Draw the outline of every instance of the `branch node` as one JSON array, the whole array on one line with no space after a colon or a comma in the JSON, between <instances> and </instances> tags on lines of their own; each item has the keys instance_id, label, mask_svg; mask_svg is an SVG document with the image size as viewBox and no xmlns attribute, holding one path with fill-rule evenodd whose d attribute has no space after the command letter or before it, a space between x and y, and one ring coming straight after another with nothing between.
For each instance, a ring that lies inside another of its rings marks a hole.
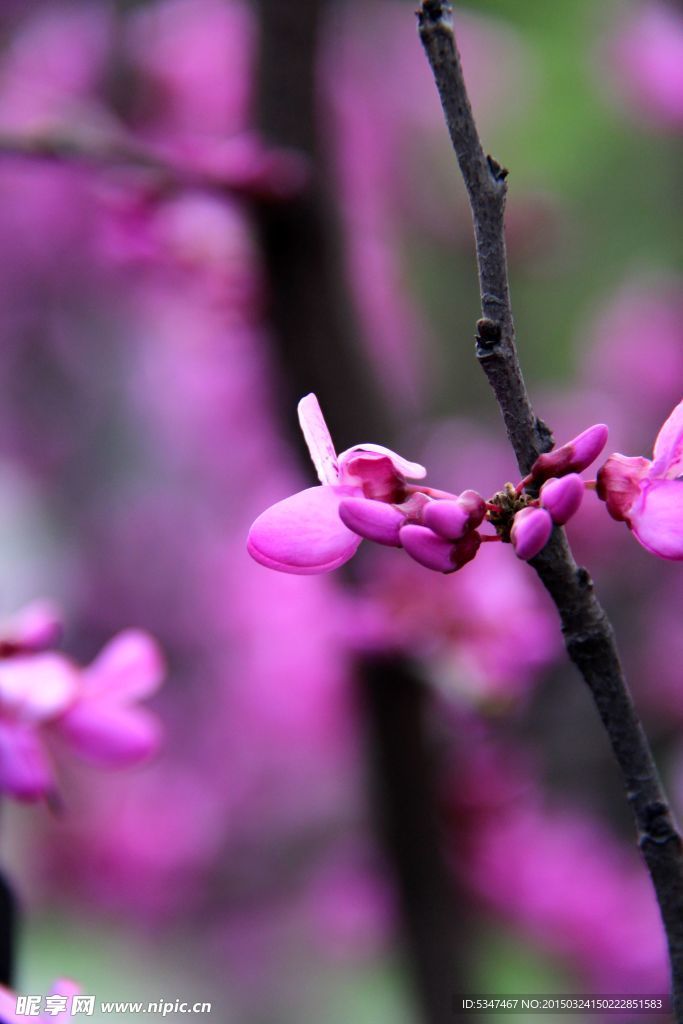
<instances>
[{"instance_id":1,"label":"branch node","mask_svg":"<svg viewBox=\"0 0 683 1024\"><path fill-rule=\"evenodd\" d=\"M418 20L419 28L426 28L428 24L431 26L440 26L448 29L452 29L452 8L450 3L445 0L424 0L420 8L416 13Z\"/></svg>"},{"instance_id":2,"label":"branch node","mask_svg":"<svg viewBox=\"0 0 683 1024\"><path fill-rule=\"evenodd\" d=\"M503 166L494 158L489 153L486 157L487 163L492 176L497 183L504 183L509 174L509 170Z\"/></svg>"}]
</instances>

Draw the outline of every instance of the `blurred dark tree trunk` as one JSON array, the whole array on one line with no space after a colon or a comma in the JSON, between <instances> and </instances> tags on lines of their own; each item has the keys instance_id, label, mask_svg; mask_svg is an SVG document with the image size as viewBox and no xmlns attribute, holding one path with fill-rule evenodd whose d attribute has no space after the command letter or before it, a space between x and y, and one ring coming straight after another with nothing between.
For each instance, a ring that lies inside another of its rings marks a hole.
<instances>
[{"instance_id":1,"label":"blurred dark tree trunk","mask_svg":"<svg viewBox=\"0 0 683 1024\"><path fill-rule=\"evenodd\" d=\"M366 436L388 444L391 437L389 419L359 347L344 266L340 230L319 127L323 122L316 85L317 43L327 5L323 0L301 0L297 4L276 0L260 0L260 125L268 142L301 150L312 160L312 186L293 202L264 208L257 213L269 283L269 315L279 352L283 384L283 422L295 426L295 402L312 389L319 395L339 450ZM429 691L401 658L367 660L359 666L359 680L375 802L377 836L394 876L403 918L402 943L425 1024L453 1024L452 1000L455 987L454 900L440 842L436 767L432 754L428 723Z\"/></svg>"},{"instance_id":2,"label":"blurred dark tree trunk","mask_svg":"<svg viewBox=\"0 0 683 1024\"><path fill-rule=\"evenodd\" d=\"M4 875L0 872L0 984L11 987L14 976L15 947L17 926L17 910L15 897Z\"/></svg>"}]
</instances>

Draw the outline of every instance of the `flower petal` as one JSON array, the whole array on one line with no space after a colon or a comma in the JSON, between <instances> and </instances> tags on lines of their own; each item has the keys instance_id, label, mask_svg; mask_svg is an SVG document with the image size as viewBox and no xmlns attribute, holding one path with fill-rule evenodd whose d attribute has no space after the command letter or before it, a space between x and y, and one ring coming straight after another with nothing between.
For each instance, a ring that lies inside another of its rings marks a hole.
<instances>
[{"instance_id":1,"label":"flower petal","mask_svg":"<svg viewBox=\"0 0 683 1024\"><path fill-rule=\"evenodd\" d=\"M660 557L671 560L683 560L683 480L657 480L646 486L641 500L631 514L629 524L638 541L650 552Z\"/></svg>"},{"instance_id":2,"label":"flower petal","mask_svg":"<svg viewBox=\"0 0 683 1024\"><path fill-rule=\"evenodd\" d=\"M23 650L42 651L54 646L60 641L62 634L62 617L59 609L54 603L46 599L38 599L23 607L14 615L3 623L2 638Z\"/></svg>"},{"instance_id":3,"label":"flower petal","mask_svg":"<svg viewBox=\"0 0 683 1024\"><path fill-rule=\"evenodd\" d=\"M0 727L0 792L6 792L21 800L35 801L40 799L55 789L54 779L51 766L40 736L35 728L25 723L13 723L1 722Z\"/></svg>"},{"instance_id":4,"label":"flower petal","mask_svg":"<svg viewBox=\"0 0 683 1024\"><path fill-rule=\"evenodd\" d=\"M14 718L32 722L43 721L63 712L74 699L78 686L78 670L64 655L52 653L20 655L0 662L0 705L5 713Z\"/></svg>"},{"instance_id":5,"label":"flower petal","mask_svg":"<svg viewBox=\"0 0 683 1024\"><path fill-rule=\"evenodd\" d=\"M323 416L316 394L310 393L300 400L298 407L298 418L312 460L321 484L326 485L335 485L339 479L338 463L336 454L329 430Z\"/></svg>"},{"instance_id":6,"label":"flower petal","mask_svg":"<svg viewBox=\"0 0 683 1024\"><path fill-rule=\"evenodd\" d=\"M656 439L653 452L654 458L653 474L656 478L665 476L670 479L683 473L683 401L676 406L663 425Z\"/></svg>"},{"instance_id":7,"label":"flower petal","mask_svg":"<svg viewBox=\"0 0 683 1024\"><path fill-rule=\"evenodd\" d=\"M339 501L346 496L363 496L359 488L318 486L300 492L270 507L257 518L250 529L247 543L248 551L257 562L269 568L295 574L315 574L333 570L351 558L361 542L361 538L347 528L339 518Z\"/></svg>"},{"instance_id":8,"label":"flower petal","mask_svg":"<svg viewBox=\"0 0 683 1024\"><path fill-rule=\"evenodd\" d=\"M83 699L53 724L53 728L60 736L67 740L79 755L92 763L107 767L115 767L131 765L147 758L159 748L161 729L157 718L146 710L137 707L123 706L116 700L95 700Z\"/></svg>"},{"instance_id":9,"label":"flower petal","mask_svg":"<svg viewBox=\"0 0 683 1024\"><path fill-rule=\"evenodd\" d=\"M109 641L97 657L81 674L84 691L89 699L97 695L104 695L122 702L147 697L157 691L164 677L165 665L159 646L151 635L141 630L130 629L118 634Z\"/></svg>"},{"instance_id":10,"label":"flower petal","mask_svg":"<svg viewBox=\"0 0 683 1024\"><path fill-rule=\"evenodd\" d=\"M390 459L395 469L399 474L408 479L423 479L427 474L426 468L420 464L411 462L384 446L370 443L366 443L353 446L339 455L337 463L341 466L351 459L365 452L385 456Z\"/></svg>"}]
</instances>

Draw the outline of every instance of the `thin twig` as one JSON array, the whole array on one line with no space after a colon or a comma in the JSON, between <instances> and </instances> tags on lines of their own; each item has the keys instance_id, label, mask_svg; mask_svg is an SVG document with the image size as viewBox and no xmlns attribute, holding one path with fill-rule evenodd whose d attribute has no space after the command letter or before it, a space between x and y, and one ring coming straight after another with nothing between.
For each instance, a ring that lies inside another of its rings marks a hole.
<instances>
[{"instance_id":1,"label":"thin twig","mask_svg":"<svg viewBox=\"0 0 683 1024\"><path fill-rule=\"evenodd\" d=\"M674 1009L677 1022L683 1022L683 847L647 740L635 710L617 652L611 624L595 595L589 573L576 565L563 530L556 528L548 546L531 562L558 608L567 650L590 689L619 766L638 829L639 842L651 876L665 928L671 963ZM439 0L424 0L418 14L420 37L435 78L453 144L472 208L481 293L482 318L478 325L477 356L493 388L522 474L526 474L537 455L547 448L551 434L535 416L522 377L517 355L509 294L504 229L504 212L507 174L496 161L484 154L470 106L453 32L450 4Z\"/></svg>"},{"instance_id":2,"label":"thin twig","mask_svg":"<svg viewBox=\"0 0 683 1024\"><path fill-rule=\"evenodd\" d=\"M63 129L36 133L0 132L0 160L24 160L76 166L107 171L114 169L144 174L157 190L166 191L194 188L266 204L289 200L300 191L305 183L306 173L304 162L292 151L284 156L289 163L286 180L261 181L242 175L231 175L230 171L203 167L201 163L159 147L140 142L127 132L82 136Z\"/></svg>"}]
</instances>

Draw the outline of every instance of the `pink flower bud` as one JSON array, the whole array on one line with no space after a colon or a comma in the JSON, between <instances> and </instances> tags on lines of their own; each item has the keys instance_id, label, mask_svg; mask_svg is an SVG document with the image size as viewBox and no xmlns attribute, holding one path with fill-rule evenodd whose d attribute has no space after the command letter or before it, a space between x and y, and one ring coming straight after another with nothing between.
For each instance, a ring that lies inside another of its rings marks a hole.
<instances>
[{"instance_id":1,"label":"pink flower bud","mask_svg":"<svg viewBox=\"0 0 683 1024\"><path fill-rule=\"evenodd\" d=\"M457 500L460 505L467 511L469 518L469 529L476 528L484 519L486 512L486 503L483 497L477 492L471 489L467 489L460 494Z\"/></svg>"},{"instance_id":2,"label":"pink flower bud","mask_svg":"<svg viewBox=\"0 0 683 1024\"><path fill-rule=\"evenodd\" d=\"M454 572L457 567L453 560L453 543L438 536L431 530L424 526L410 524L403 527L400 532L400 540L407 553L416 561L427 568L444 573Z\"/></svg>"},{"instance_id":3,"label":"pink flower bud","mask_svg":"<svg viewBox=\"0 0 683 1024\"><path fill-rule=\"evenodd\" d=\"M540 491L540 501L543 508L547 509L556 525L564 525L578 511L583 498L585 487L583 480L576 474L570 474L560 478L552 478L544 483Z\"/></svg>"},{"instance_id":4,"label":"pink flower bud","mask_svg":"<svg viewBox=\"0 0 683 1024\"><path fill-rule=\"evenodd\" d=\"M453 559L457 570L472 560L476 555L481 543L481 537L476 531L470 530L461 540L455 543L454 548Z\"/></svg>"},{"instance_id":5,"label":"pink flower bud","mask_svg":"<svg viewBox=\"0 0 683 1024\"><path fill-rule=\"evenodd\" d=\"M400 547L399 530L405 523L405 516L393 505L364 498L351 497L342 499L339 505L339 516L346 527L361 537L384 545Z\"/></svg>"},{"instance_id":6,"label":"pink flower bud","mask_svg":"<svg viewBox=\"0 0 683 1024\"><path fill-rule=\"evenodd\" d=\"M579 473L588 467L598 456L606 444L609 429L603 424L595 424L564 445L540 456L534 463L524 483L540 483L553 477L559 477L571 473Z\"/></svg>"},{"instance_id":7,"label":"pink flower bud","mask_svg":"<svg viewBox=\"0 0 683 1024\"><path fill-rule=\"evenodd\" d=\"M416 561L428 568L445 573L456 571L474 558L482 540L477 532L471 531L461 540L455 543L438 536L431 530L423 526L408 524L400 530L400 540L407 553Z\"/></svg>"},{"instance_id":8,"label":"pink flower bud","mask_svg":"<svg viewBox=\"0 0 683 1024\"><path fill-rule=\"evenodd\" d=\"M441 538L453 540L461 539L468 529L469 515L466 509L457 500L437 500L426 505L423 512L423 519L425 526L432 530Z\"/></svg>"},{"instance_id":9,"label":"pink flower bud","mask_svg":"<svg viewBox=\"0 0 683 1024\"><path fill-rule=\"evenodd\" d=\"M511 533L511 541L518 559L529 560L539 553L545 546L552 532L553 522L549 513L544 509L536 507L526 507L517 512L514 518Z\"/></svg>"},{"instance_id":10,"label":"pink flower bud","mask_svg":"<svg viewBox=\"0 0 683 1024\"><path fill-rule=\"evenodd\" d=\"M477 527L483 520L486 510L486 504L481 495L472 490L467 490L454 500L445 499L432 502L424 508L423 523L444 539L459 540L469 531Z\"/></svg>"}]
</instances>

